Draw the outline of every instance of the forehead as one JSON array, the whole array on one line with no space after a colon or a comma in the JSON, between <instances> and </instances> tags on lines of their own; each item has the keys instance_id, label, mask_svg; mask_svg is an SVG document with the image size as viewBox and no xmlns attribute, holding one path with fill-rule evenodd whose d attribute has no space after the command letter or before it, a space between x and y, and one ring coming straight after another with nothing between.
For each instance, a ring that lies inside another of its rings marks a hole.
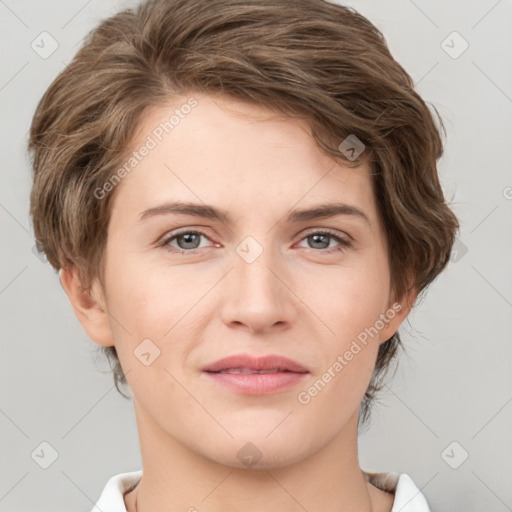
<instances>
[{"instance_id":1,"label":"forehead","mask_svg":"<svg viewBox=\"0 0 512 512\"><path fill-rule=\"evenodd\" d=\"M305 121L291 118L265 108L225 97L195 94L176 98L167 105L148 110L135 130L129 153L138 152L138 157L117 187L115 201L118 207L143 210L169 200L193 201L219 205L224 209L239 209L258 208L263 213L281 208L304 207L322 202L343 202L364 208L370 218L377 219L373 191L373 183L366 163L355 169L348 168L325 153L318 147Z\"/></svg>"}]
</instances>

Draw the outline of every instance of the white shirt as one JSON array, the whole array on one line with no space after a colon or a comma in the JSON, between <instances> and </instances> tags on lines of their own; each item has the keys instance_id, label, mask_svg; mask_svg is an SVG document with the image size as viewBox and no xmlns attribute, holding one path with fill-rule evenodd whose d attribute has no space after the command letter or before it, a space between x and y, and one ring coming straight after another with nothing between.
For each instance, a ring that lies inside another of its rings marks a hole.
<instances>
[{"instance_id":1,"label":"white shirt","mask_svg":"<svg viewBox=\"0 0 512 512\"><path fill-rule=\"evenodd\" d=\"M391 512L431 512L428 504L425 498L408 475L404 473L400 474L393 472L388 473L384 472L376 473L363 471L366 480L376 487L380 489L394 494L394 500ZM140 481L142 474L142 470L132 472L122 473L114 476L109 479L99 499L96 503L91 512L126 512L123 495L134 487Z\"/></svg>"}]
</instances>

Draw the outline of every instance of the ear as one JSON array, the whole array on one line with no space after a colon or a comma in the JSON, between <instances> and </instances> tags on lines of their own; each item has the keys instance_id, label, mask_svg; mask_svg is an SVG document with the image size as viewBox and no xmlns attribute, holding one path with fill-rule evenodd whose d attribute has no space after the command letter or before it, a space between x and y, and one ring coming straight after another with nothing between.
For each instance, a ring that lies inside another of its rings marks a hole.
<instances>
[{"instance_id":1,"label":"ear","mask_svg":"<svg viewBox=\"0 0 512 512\"><path fill-rule=\"evenodd\" d=\"M103 346L114 346L114 340L102 291L99 282L95 280L89 292L85 291L80 281L77 268L74 266L63 268L59 271L60 282L70 301L76 316L89 337L97 343Z\"/></svg>"},{"instance_id":2,"label":"ear","mask_svg":"<svg viewBox=\"0 0 512 512\"><path fill-rule=\"evenodd\" d=\"M385 325L383 329L380 330L379 335L381 343L386 341L394 335L403 321L404 321L412 308L416 299L418 292L416 288L412 288L409 292L405 293L403 297L399 300L390 301L389 303L388 310L380 317Z\"/></svg>"}]
</instances>

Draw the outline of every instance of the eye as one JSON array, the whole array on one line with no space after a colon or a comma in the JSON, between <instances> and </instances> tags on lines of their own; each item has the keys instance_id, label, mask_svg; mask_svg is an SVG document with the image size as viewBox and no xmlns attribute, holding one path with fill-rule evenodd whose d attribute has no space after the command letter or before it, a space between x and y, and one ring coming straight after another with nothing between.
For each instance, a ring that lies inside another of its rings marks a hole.
<instances>
[{"instance_id":1,"label":"eye","mask_svg":"<svg viewBox=\"0 0 512 512\"><path fill-rule=\"evenodd\" d=\"M306 234L301 240L306 240L312 245L311 249L319 249L320 252L331 253L345 250L351 246L351 241L347 238L342 237L329 231L324 230L320 231L314 231ZM334 247L329 247L330 243L333 240L339 244Z\"/></svg>"},{"instance_id":2,"label":"eye","mask_svg":"<svg viewBox=\"0 0 512 512\"><path fill-rule=\"evenodd\" d=\"M351 246L351 241L348 239L326 230L316 230L308 233L300 239L305 240L311 243L309 249L319 249L315 252L321 252L329 254L338 251L343 251ZM169 252L180 252L183 254L195 254L196 249L205 248L200 246L201 241L201 237L210 240L202 231L188 230L175 233L163 240L161 245L169 250ZM334 240L338 245L334 247L329 247ZM171 244L176 241L177 246Z\"/></svg>"},{"instance_id":3,"label":"eye","mask_svg":"<svg viewBox=\"0 0 512 512\"><path fill-rule=\"evenodd\" d=\"M194 250L202 247L199 246L201 238L202 237L209 239L205 234L199 231L192 231L184 231L174 234L166 239L162 242L162 246L167 247L169 251L173 252L177 252L188 253L194 254ZM178 248L170 244L175 240L178 246Z\"/></svg>"}]
</instances>

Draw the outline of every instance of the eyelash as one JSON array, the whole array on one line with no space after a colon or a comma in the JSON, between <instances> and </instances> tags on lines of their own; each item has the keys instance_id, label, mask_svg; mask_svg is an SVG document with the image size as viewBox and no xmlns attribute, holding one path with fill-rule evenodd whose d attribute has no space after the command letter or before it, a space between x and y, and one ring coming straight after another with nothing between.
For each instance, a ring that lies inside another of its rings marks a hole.
<instances>
[{"instance_id":1,"label":"eyelash","mask_svg":"<svg viewBox=\"0 0 512 512\"><path fill-rule=\"evenodd\" d=\"M336 247L327 249L321 249L307 248L310 250L327 254L331 254L346 250L352 246L352 242L345 238L335 234L328 230L320 230L316 231L312 231L305 234L299 241L299 242L313 235L325 235L330 237L340 244ZM200 231L190 230L185 230L180 232L172 234L171 236L165 238L160 245L168 250L168 252L186 254L197 254L198 249L189 249L191 250L175 248L168 244L182 235L189 234L200 235L210 240L206 234Z\"/></svg>"}]
</instances>

